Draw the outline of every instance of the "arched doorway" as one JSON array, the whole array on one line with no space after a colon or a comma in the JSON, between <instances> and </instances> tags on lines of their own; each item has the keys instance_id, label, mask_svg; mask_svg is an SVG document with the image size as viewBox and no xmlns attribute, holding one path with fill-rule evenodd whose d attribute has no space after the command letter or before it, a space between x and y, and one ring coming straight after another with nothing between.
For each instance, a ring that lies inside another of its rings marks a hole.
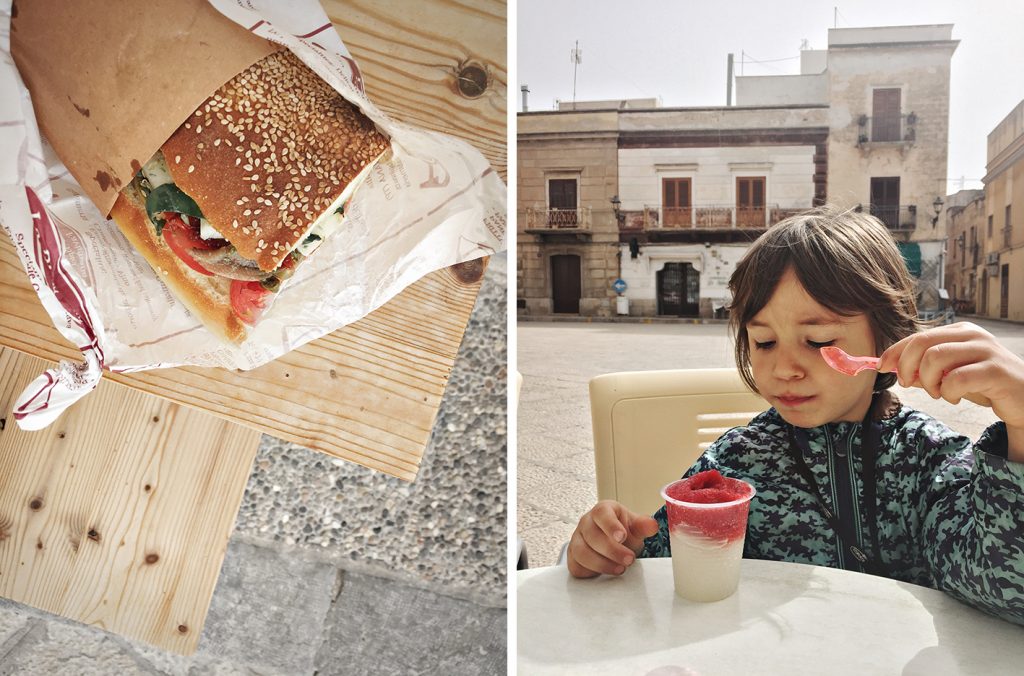
<instances>
[{"instance_id":1,"label":"arched doorway","mask_svg":"<svg viewBox=\"0 0 1024 676\"><path fill-rule=\"evenodd\" d=\"M581 294L581 275L580 256L568 254L550 256L552 297L552 309L554 313L560 313L579 314Z\"/></svg>"},{"instance_id":2,"label":"arched doorway","mask_svg":"<svg viewBox=\"0 0 1024 676\"><path fill-rule=\"evenodd\" d=\"M700 280L700 274L691 263L668 262L656 274L658 314L669 316L699 316Z\"/></svg>"}]
</instances>

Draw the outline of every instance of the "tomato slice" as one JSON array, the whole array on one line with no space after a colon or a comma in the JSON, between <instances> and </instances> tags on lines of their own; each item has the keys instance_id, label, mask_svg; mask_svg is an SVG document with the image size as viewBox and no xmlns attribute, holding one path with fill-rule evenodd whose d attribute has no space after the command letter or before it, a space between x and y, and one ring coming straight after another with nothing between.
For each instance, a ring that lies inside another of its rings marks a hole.
<instances>
[{"instance_id":1,"label":"tomato slice","mask_svg":"<svg viewBox=\"0 0 1024 676\"><path fill-rule=\"evenodd\" d=\"M266 289L257 281L232 280L230 291L230 300L232 308L237 316L246 324L251 326L255 325L265 310L267 305L268 297L272 292Z\"/></svg>"},{"instance_id":2,"label":"tomato slice","mask_svg":"<svg viewBox=\"0 0 1024 676\"><path fill-rule=\"evenodd\" d=\"M166 221L162 233L165 242L184 263L197 272L212 277L213 273L209 271L192 257L191 250L198 247L193 246L193 237L199 240L198 235L193 233L191 226L185 224L177 214L166 214Z\"/></svg>"}]
</instances>

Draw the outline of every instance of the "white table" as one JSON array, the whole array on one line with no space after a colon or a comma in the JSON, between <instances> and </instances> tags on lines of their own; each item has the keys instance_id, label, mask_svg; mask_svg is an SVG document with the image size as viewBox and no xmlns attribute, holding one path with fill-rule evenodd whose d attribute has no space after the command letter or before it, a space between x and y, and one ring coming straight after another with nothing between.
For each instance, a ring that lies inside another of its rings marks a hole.
<instances>
[{"instance_id":1,"label":"white table","mask_svg":"<svg viewBox=\"0 0 1024 676\"><path fill-rule=\"evenodd\" d=\"M614 674L646 676L709 676L715 674L923 674L1024 674L1024 629L970 608L936 590L867 575L807 565L743 560L739 592L724 601L708 604L691 603L674 595L670 558L640 560L622 576L580 580L572 578L564 566L525 570L517 573L518 669L520 674Z\"/></svg>"}]
</instances>

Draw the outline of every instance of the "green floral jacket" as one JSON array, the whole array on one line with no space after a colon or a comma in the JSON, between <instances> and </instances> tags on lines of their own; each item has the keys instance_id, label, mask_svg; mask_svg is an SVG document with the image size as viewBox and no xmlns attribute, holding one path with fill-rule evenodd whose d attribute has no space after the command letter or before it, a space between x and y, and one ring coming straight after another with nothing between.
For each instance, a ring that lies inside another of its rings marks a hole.
<instances>
[{"instance_id":1,"label":"green floral jacket","mask_svg":"<svg viewBox=\"0 0 1024 676\"><path fill-rule=\"evenodd\" d=\"M795 437L824 502L841 517L853 525L860 549L881 560L888 577L941 590L970 605L1019 624L1024 624L1024 463L1008 462L1005 424L998 423L989 427L975 444L927 415L902 406L878 422L881 432L875 474L879 553L871 551L860 459L862 423L842 422L811 429L792 429L773 408L755 418L749 425L729 430L708 449L686 475L710 469L750 482L757 490L751 504L743 557L777 560L864 571L829 524L812 489L800 475L787 449ZM659 533L644 542L641 558L671 555L664 507L653 516L660 524Z\"/></svg>"}]
</instances>

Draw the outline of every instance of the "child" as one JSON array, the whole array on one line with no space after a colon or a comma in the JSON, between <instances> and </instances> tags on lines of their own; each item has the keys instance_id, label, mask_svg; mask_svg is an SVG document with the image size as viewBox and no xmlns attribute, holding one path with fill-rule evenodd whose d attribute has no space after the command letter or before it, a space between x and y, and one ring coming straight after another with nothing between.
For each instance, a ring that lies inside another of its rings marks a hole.
<instances>
[{"instance_id":1,"label":"child","mask_svg":"<svg viewBox=\"0 0 1024 676\"><path fill-rule=\"evenodd\" d=\"M1024 625L1024 362L976 325L964 323L925 330L918 324L913 285L898 249L885 227L867 214L821 209L780 222L756 241L738 265L729 283L736 358L743 380L773 406L746 425L728 431L708 449L686 475L710 469L750 482L757 490L750 509L744 556L827 566L873 573L942 590L969 604ZM602 501L581 518L566 553L570 572L577 577L622 573L636 558L670 555L664 507L652 517L634 514L615 501ZM957 403L968 393L987 396L1001 421L989 427L975 444L925 414L902 406L888 390L898 378L901 385L923 387L931 396ZM847 376L828 368L818 350L834 344L852 355L882 355L880 371ZM895 366L899 375L881 372Z\"/></svg>"}]
</instances>

